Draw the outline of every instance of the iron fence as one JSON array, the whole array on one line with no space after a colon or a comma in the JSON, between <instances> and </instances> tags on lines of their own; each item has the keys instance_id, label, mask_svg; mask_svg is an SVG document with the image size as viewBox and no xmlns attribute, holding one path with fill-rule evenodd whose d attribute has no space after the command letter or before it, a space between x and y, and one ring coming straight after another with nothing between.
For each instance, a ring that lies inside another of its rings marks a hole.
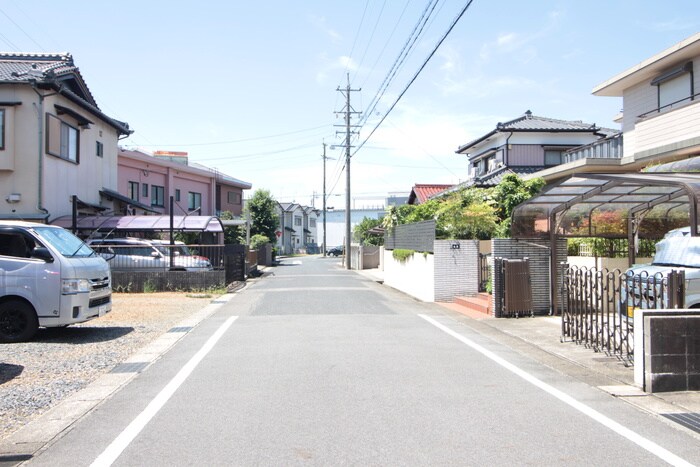
<instances>
[{"instance_id":1,"label":"iron fence","mask_svg":"<svg viewBox=\"0 0 700 467\"><path fill-rule=\"evenodd\" d=\"M486 292L487 290L491 275L491 267L489 262L491 255L487 254L479 253L479 292Z\"/></svg>"},{"instance_id":2,"label":"iron fence","mask_svg":"<svg viewBox=\"0 0 700 467\"><path fill-rule=\"evenodd\" d=\"M223 269L224 265L224 245L188 245L178 244L172 245L163 243L141 242L118 244L110 244L106 243L91 244L91 248L106 260L113 271L161 272L166 271L207 271Z\"/></svg>"},{"instance_id":3,"label":"iron fence","mask_svg":"<svg viewBox=\"0 0 700 467\"><path fill-rule=\"evenodd\" d=\"M645 272L636 275L631 272L622 272L618 269L612 270L569 266L564 276L562 292L564 296L561 301L562 337L590 347L594 350L619 357L626 363L633 363L634 345L634 310L639 309L682 308L684 301L684 272L675 270L664 273L649 274Z\"/></svg>"}]
</instances>

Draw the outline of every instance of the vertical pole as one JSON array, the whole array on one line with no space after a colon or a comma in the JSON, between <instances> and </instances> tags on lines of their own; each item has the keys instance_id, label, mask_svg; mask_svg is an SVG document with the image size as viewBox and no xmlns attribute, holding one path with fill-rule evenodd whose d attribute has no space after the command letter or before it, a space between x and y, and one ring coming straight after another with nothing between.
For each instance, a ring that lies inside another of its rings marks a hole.
<instances>
[{"instance_id":1,"label":"vertical pole","mask_svg":"<svg viewBox=\"0 0 700 467\"><path fill-rule=\"evenodd\" d=\"M171 195L169 198L169 223L170 221L169 228L170 243L169 256L169 266L171 269L174 265L174 243L175 245L174 236L174 197Z\"/></svg>"},{"instance_id":2,"label":"vertical pole","mask_svg":"<svg viewBox=\"0 0 700 467\"><path fill-rule=\"evenodd\" d=\"M345 219L346 223L345 238L345 251L346 269L351 270L351 256L350 252L351 248L351 205L350 201L351 191L350 162L351 157L350 154L350 137L351 133L350 122L350 92L349 73L348 73L346 93L347 102L346 103L346 142L345 146L346 152L346 208Z\"/></svg>"},{"instance_id":3,"label":"vertical pole","mask_svg":"<svg viewBox=\"0 0 700 467\"><path fill-rule=\"evenodd\" d=\"M326 251L327 247L326 238L326 158L326 144L324 141L323 146L323 196L322 200L323 218L323 244L322 249L323 257L326 257Z\"/></svg>"}]
</instances>

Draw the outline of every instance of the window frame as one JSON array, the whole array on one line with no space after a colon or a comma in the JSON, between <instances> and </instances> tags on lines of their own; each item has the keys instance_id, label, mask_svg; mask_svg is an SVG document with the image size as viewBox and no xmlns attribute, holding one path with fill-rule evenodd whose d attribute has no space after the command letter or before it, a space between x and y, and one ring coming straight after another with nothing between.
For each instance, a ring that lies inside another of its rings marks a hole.
<instances>
[{"instance_id":1,"label":"window frame","mask_svg":"<svg viewBox=\"0 0 700 467\"><path fill-rule=\"evenodd\" d=\"M139 182L133 181L128 181L128 187L127 189L128 197L133 201L139 202L140 198L140 191ZM135 192L136 194L136 198L132 197Z\"/></svg>"},{"instance_id":2,"label":"window frame","mask_svg":"<svg viewBox=\"0 0 700 467\"><path fill-rule=\"evenodd\" d=\"M46 113L46 149L46 153L53 156L75 164L80 164L80 129L68 123L53 114ZM74 145L75 151L74 158L71 157L71 149ZM71 143L71 135L76 136L72 145ZM58 135L52 134L58 129ZM55 119L54 123L51 119Z\"/></svg>"},{"instance_id":3,"label":"window frame","mask_svg":"<svg viewBox=\"0 0 700 467\"><path fill-rule=\"evenodd\" d=\"M193 211L191 210L201 209L201 203L202 197L201 193L197 192L190 192L192 191L188 192L188 210Z\"/></svg>"},{"instance_id":4,"label":"window frame","mask_svg":"<svg viewBox=\"0 0 700 467\"><path fill-rule=\"evenodd\" d=\"M163 186L151 185L151 206L160 207L164 207L165 192Z\"/></svg>"},{"instance_id":5,"label":"window frame","mask_svg":"<svg viewBox=\"0 0 700 467\"><path fill-rule=\"evenodd\" d=\"M102 142L98 141L96 141L96 156L102 158L104 157L104 145Z\"/></svg>"},{"instance_id":6,"label":"window frame","mask_svg":"<svg viewBox=\"0 0 700 467\"><path fill-rule=\"evenodd\" d=\"M150 194L149 188L149 184L147 183L142 183L141 186L141 197L144 198L144 199L149 197L149 192Z\"/></svg>"},{"instance_id":7,"label":"window frame","mask_svg":"<svg viewBox=\"0 0 700 467\"><path fill-rule=\"evenodd\" d=\"M181 200L181 190L179 189L175 189L175 201L180 202Z\"/></svg>"}]
</instances>

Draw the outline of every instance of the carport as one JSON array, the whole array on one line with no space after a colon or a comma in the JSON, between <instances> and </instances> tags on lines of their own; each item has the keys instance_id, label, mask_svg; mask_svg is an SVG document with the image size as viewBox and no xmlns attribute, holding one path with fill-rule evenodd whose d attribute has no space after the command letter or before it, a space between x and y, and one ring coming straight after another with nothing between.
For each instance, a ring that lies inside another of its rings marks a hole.
<instances>
[{"instance_id":1,"label":"carport","mask_svg":"<svg viewBox=\"0 0 700 467\"><path fill-rule=\"evenodd\" d=\"M585 174L577 175L546 188L542 193L522 203L515 208L512 221L512 237L519 240L538 239L550 239L550 289L552 312L557 310L557 267L558 262L555 245L559 238L576 238L587 237L628 239L628 265L634 264L637 238L661 239L667 231L680 227L690 226L690 235L698 236L698 203L700 199L700 174L688 173L657 173Z\"/></svg>"}]
</instances>

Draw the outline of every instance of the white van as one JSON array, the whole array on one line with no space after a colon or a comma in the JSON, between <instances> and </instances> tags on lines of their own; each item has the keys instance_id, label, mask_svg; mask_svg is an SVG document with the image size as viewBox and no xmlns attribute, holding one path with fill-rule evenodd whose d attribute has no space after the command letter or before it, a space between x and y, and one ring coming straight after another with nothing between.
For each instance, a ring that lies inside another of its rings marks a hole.
<instances>
[{"instance_id":1,"label":"white van","mask_svg":"<svg viewBox=\"0 0 700 467\"><path fill-rule=\"evenodd\" d=\"M81 322L103 315L111 311L111 275L109 266L105 260L95 253L83 242L67 230L56 226L16 221L0 221L0 342L18 342L31 339L39 327L62 327Z\"/></svg>"},{"instance_id":2,"label":"white van","mask_svg":"<svg viewBox=\"0 0 700 467\"><path fill-rule=\"evenodd\" d=\"M656 244L656 251L652 263L637 265L627 270L626 275L630 278L635 277L639 279L627 279L635 282L635 287L643 289L636 292L636 295L649 296L660 296L660 290L651 290L655 288L660 289L661 280L672 270L679 270L684 272L685 278L685 308L700 308L700 237L691 237L689 227L677 229L668 232L661 241ZM637 299L635 304L628 303L628 307L646 308L645 300ZM660 302L657 307L662 308L667 305ZM628 300L632 302L632 296Z\"/></svg>"}]
</instances>

